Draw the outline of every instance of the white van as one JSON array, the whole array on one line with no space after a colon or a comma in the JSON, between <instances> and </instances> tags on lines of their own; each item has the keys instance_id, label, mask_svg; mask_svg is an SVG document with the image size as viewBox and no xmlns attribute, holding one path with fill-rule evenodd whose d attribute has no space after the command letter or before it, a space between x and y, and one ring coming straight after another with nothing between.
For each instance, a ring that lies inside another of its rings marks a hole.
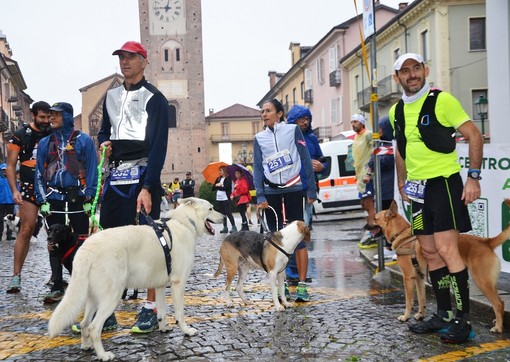
<instances>
[{"instance_id":1,"label":"white van","mask_svg":"<svg viewBox=\"0 0 510 362\"><path fill-rule=\"evenodd\" d=\"M348 152L348 147L354 142L350 139L325 142L320 145L324 156L328 165L328 169L320 176L319 183L319 200L314 203L316 214L332 212L361 209L361 205L358 193L354 168L347 160Z\"/></svg>"}]
</instances>

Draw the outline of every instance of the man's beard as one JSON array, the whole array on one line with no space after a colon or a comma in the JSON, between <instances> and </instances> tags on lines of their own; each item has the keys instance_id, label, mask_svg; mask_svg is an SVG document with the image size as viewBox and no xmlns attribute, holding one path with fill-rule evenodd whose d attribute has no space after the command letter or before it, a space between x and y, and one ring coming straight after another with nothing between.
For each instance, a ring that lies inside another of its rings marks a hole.
<instances>
[{"instance_id":1,"label":"man's beard","mask_svg":"<svg viewBox=\"0 0 510 362\"><path fill-rule=\"evenodd\" d=\"M51 131L51 124L49 123L45 124L39 123L36 122L35 124L38 129L43 133L45 133L49 134Z\"/></svg>"}]
</instances>

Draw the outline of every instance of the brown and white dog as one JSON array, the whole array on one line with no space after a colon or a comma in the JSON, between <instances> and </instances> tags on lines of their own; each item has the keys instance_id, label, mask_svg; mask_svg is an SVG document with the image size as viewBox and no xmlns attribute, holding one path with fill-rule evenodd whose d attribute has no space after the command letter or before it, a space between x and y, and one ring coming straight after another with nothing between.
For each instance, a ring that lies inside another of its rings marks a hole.
<instances>
[{"instance_id":1,"label":"brown and white dog","mask_svg":"<svg viewBox=\"0 0 510 362\"><path fill-rule=\"evenodd\" d=\"M227 306L232 306L232 301L230 295L231 284L235 276L239 272L236 288L238 294L244 304L248 303L243 292L243 285L250 269L261 269L266 271L269 277L274 305L277 311L282 311L291 305L286 299L284 289L285 268L288 261L288 257L302 240L310 242L310 231L303 221L294 221L281 230L266 235L251 231L242 231L228 235L224 240L220 248L220 262L214 277L219 277L225 264L227 275L226 281L225 296ZM278 288L282 301L281 305L278 299ZM279 250L274 244L280 248Z\"/></svg>"},{"instance_id":2,"label":"brown and white dog","mask_svg":"<svg viewBox=\"0 0 510 362\"><path fill-rule=\"evenodd\" d=\"M406 306L404 314L398 317L401 322L409 319L414 301L414 285L416 285L418 298L419 310L413 317L417 320L423 319L425 314L425 276L427 272L427 266L420 245L412 234L410 225L406 219L398 213L397 205L394 201L388 210L382 210L375 215L375 223L383 229L386 238L392 245L392 249L396 251L398 264L402 272L404 285ZM460 234L459 241L459 249L461 256L469 271L475 283L492 305L496 316L495 324L490 332L497 333L502 333L503 329L504 303L497 292L497 282L500 269L500 261L495 253L494 249L510 238L510 225L495 237L487 238L466 234ZM510 205L510 200L506 198L505 202Z\"/></svg>"}]
</instances>

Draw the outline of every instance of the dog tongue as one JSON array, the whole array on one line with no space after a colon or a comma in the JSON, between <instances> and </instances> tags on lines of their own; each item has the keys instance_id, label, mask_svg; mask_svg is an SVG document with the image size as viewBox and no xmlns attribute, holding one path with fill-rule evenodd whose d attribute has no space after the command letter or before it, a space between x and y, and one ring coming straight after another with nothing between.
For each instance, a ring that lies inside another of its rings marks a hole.
<instances>
[{"instance_id":1,"label":"dog tongue","mask_svg":"<svg viewBox=\"0 0 510 362\"><path fill-rule=\"evenodd\" d=\"M205 224L206 228L211 235L215 235L215 231L214 229L207 220L206 220Z\"/></svg>"}]
</instances>

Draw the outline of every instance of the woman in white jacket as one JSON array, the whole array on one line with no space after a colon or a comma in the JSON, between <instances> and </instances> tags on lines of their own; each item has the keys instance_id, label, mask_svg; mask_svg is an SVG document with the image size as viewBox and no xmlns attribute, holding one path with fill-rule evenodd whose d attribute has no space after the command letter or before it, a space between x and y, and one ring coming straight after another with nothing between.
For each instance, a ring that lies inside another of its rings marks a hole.
<instances>
[{"instance_id":1,"label":"woman in white jacket","mask_svg":"<svg viewBox=\"0 0 510 362\"><path fill-rule=\"evenodd\" d=\"M274 213L270 212L265 213L268 226L271 231L281 230L284 222L289 223L295 220L303 220L303 184L301 180L301 174L306 177L308 186L306 198L308 203L313 203L317 197L313 168L306 142L300 129L294 124L285 124L284 119L284 110L282 104L276 99L266 101L263 105L261 114L264 125L264 130L256 134L254 140L254 178L258 207L265 209L270 206L277 212L278 224ZM308 267L308 256L305 243L301 242L296 249L299 279L296 301L307 302L309 298L306 282L306 275ZM283 204L285 211L285 221L284 219Z\"/></svg>"}]
</instances>

